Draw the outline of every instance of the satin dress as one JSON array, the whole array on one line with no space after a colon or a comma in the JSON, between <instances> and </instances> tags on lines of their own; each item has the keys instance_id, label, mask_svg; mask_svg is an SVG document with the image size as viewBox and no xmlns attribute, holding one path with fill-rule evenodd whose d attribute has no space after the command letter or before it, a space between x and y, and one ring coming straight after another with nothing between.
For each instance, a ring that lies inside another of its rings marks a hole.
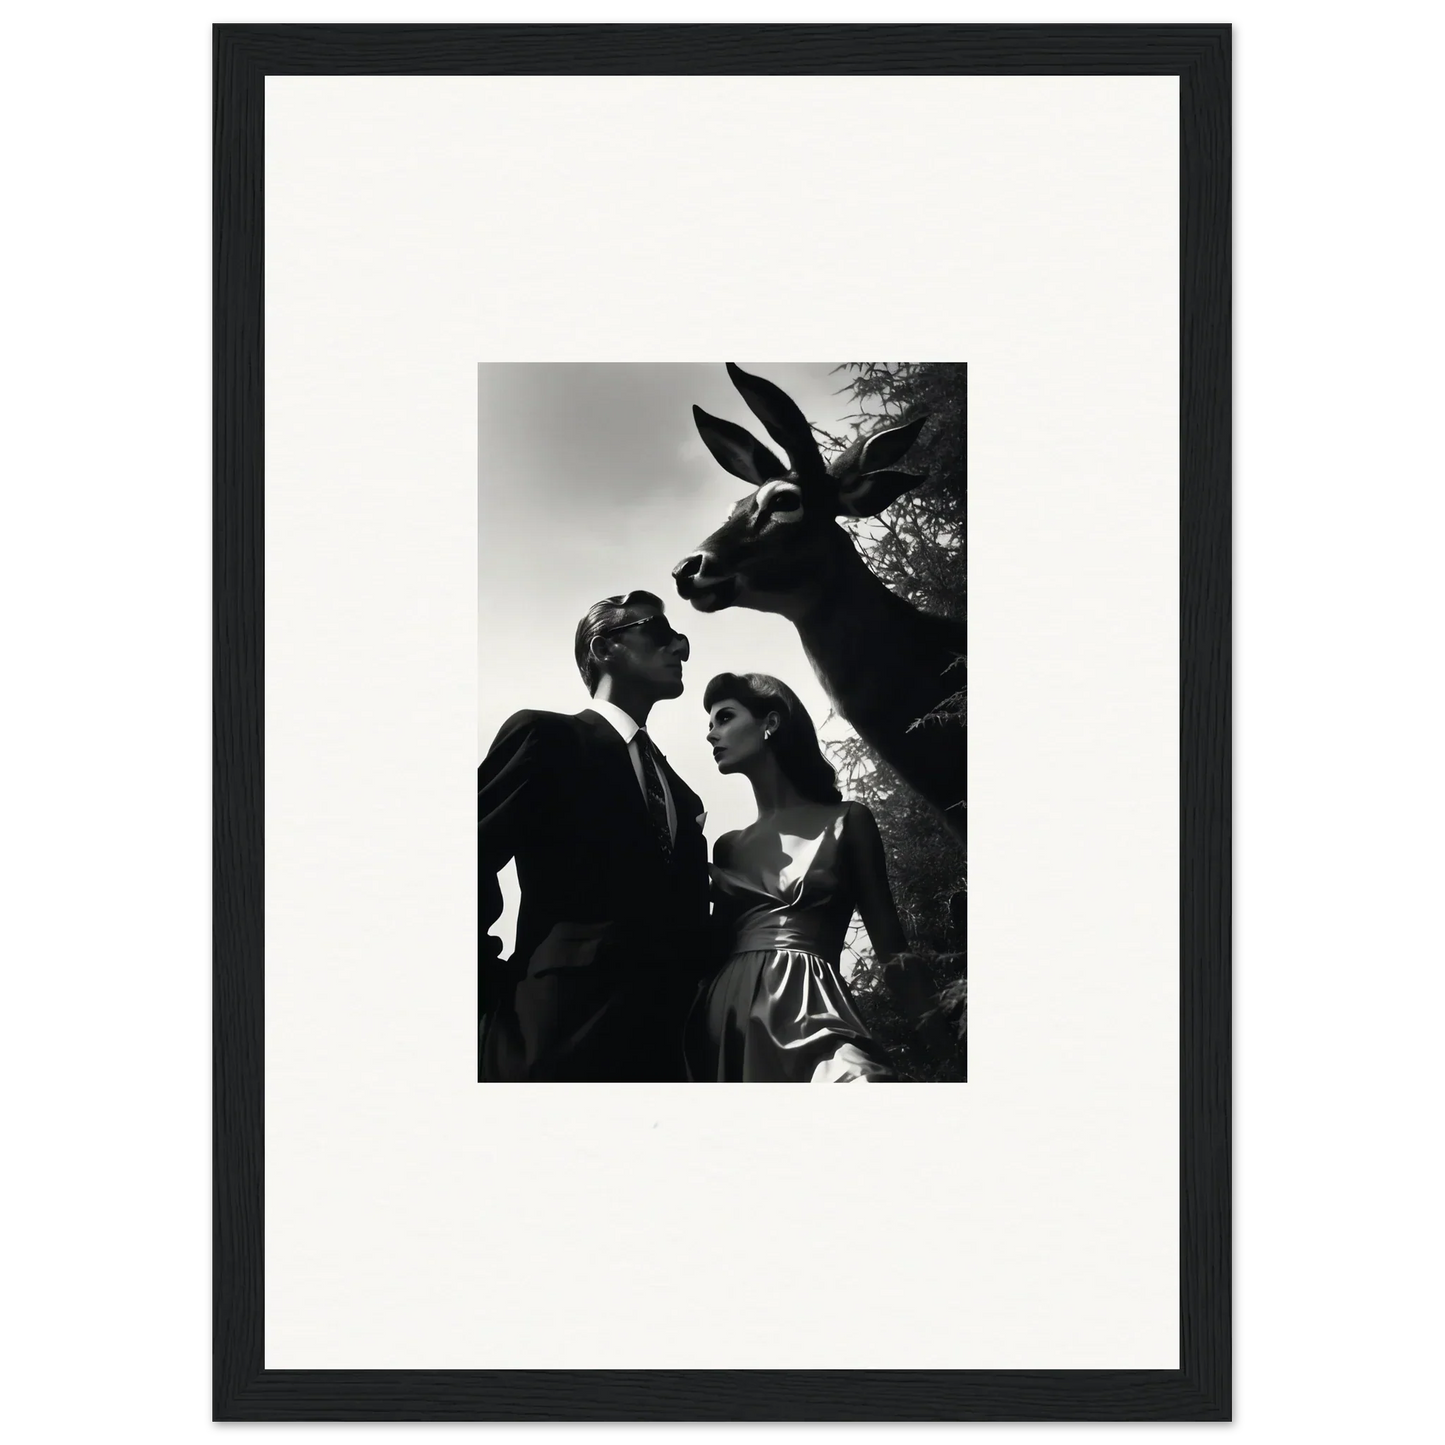
<instances>
[{"instance_id":1,"label":"satin dress","mask_svg":"<svg viewBox=\"0 0 1445 1445\"><path fill-rule=\"evenodd\" d=\"M767 827L758 825L733 839L727 867L711 866L715 921L732 929L731 956L697 1000L688 1021L686 1051L690 1078L699 1081L786 1082L880 1082L895 1078L881 1049L869 1038L838 967L854 904L840 850L848 803L802 805L778 812Z\"/></svg>"}]
</instances>

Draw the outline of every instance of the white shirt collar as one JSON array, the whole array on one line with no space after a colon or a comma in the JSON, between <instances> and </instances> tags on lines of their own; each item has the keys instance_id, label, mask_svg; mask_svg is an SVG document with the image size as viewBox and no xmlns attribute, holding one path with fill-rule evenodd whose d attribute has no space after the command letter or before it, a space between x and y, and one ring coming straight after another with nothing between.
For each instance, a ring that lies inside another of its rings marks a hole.
<instances>
[{"instance_id":1,"label":"white shirt collar","mask_svg":"<svg viewBox=\"0 0 1445 1445\"><path fill-rule=\"evenodd\" d=\"M639 729L639 725L634 718L612 702L595 698L591 702L591 709L599 714L618 732L624 743L630 745Z\"/></svg>"}]
</instances>

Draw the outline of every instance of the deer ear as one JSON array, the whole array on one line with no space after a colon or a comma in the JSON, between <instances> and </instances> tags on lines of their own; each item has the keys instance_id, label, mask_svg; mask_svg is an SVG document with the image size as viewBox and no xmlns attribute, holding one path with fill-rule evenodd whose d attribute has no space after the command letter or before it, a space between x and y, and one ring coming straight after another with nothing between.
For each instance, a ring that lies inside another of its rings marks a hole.
<instances>
[{"instance_id":1,"label":"deer ear","mask_svg":"<svg viewBox=\"0 0 1445 1445\"><path fill-rule=\"evenodd\" d=\"M763 424L772 439L785 449L795 471L802 475L819 475L823 470L823 462L810 426L797 404L773 383L744 371L732 363L726 363L728 375L750 409Z\"/></svg>"},{"instance_id":2,"label":"deer ear","mask_svg":"<svg viewBox=\"0 0 1445 1445\"><path fill-rule=\"evenodd\" d=\"M891 467L901 459L917 439L929 417L922 416L896 427L881 431L869 437L864 445L859 470L866 473Z\"/></svg>"},{"instance_id":3,"label":"deer ear","mask_svg":"<svg viewBox=\"0 0 1445 1445\"><path fill-rule=\"evenodd\" d=\"M788 467L773 453L743 428L731 422L712 416L694 404L693 412L696 425L703 440L714 457L726 470L758 487L770 480L787 475Z\"/></svg>"},{"instance_id":4,"label":"deer ear","mask_svg":"<svg viewBox=\"0 0 1445 1445\"><path fill-rule=\"evenodd\" d=\"M928 474L916 474L884 470L864 474L839 489L837 503L838 514L857 517L872 516L882 512L905 492L925 481Z\"/></svg>"}]
</instances>

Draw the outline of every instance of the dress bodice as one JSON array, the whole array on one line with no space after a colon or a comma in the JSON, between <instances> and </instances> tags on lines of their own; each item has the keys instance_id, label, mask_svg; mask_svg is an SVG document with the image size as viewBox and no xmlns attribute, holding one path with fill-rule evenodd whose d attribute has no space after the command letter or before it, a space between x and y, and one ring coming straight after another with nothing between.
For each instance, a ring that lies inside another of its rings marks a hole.
<instances>
[{"instance_id":1,"label":"dress bodice","mask_svg":"<svg viewBox=\"0 0 1445 1445\"><path fill-rule=\"evenodd\" d=\"M840 848L847 804L803 804L777 813L767 824L757 824L732 838L725 866L712 865L711 874L717 915L733 930L732 952L795 949L817 954L836 964L840 959L854 904Z\"/></svg>"}]
</instances>

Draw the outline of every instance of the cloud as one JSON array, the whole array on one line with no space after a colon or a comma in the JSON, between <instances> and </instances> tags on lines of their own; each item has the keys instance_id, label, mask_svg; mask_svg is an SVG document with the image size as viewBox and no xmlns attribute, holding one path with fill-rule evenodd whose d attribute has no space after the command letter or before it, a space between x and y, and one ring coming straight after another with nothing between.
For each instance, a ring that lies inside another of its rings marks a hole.
<instances>
[{"instance_id":1,"label":"cloud","mask_svg":"<svg viewBox=\"0 0 1445 1445\"><path fill-rule=\"evenodd\" d=\"M481 368L479 454L482 468L506 477L512 487L526 487L532 507L559 508L594 514L612 514L644 503L654 496L695 490L701 484L703 457L689 445L696 436L689 402L708 367L660 365L538 365Z\"/></svg>"},{"instance_id":2,"label":"cloud","mask_svg":"<svg viewBox=\"0 0 1445 1445\"><path fill-rule=\"evenodd\" d=\"M479 367L479 464L483 476L500 482L523 510L565 508L600 518L668 495L693 494L708 486L718 469L696 432L691 409L694 403L762 432L729 382L721 362L702 364L573 364L491 365ZM744 363L758 368L794 395L810 419L836 431L843 402L836 394L842 380L826 365Z\"/></svg>"}]
</instances>

